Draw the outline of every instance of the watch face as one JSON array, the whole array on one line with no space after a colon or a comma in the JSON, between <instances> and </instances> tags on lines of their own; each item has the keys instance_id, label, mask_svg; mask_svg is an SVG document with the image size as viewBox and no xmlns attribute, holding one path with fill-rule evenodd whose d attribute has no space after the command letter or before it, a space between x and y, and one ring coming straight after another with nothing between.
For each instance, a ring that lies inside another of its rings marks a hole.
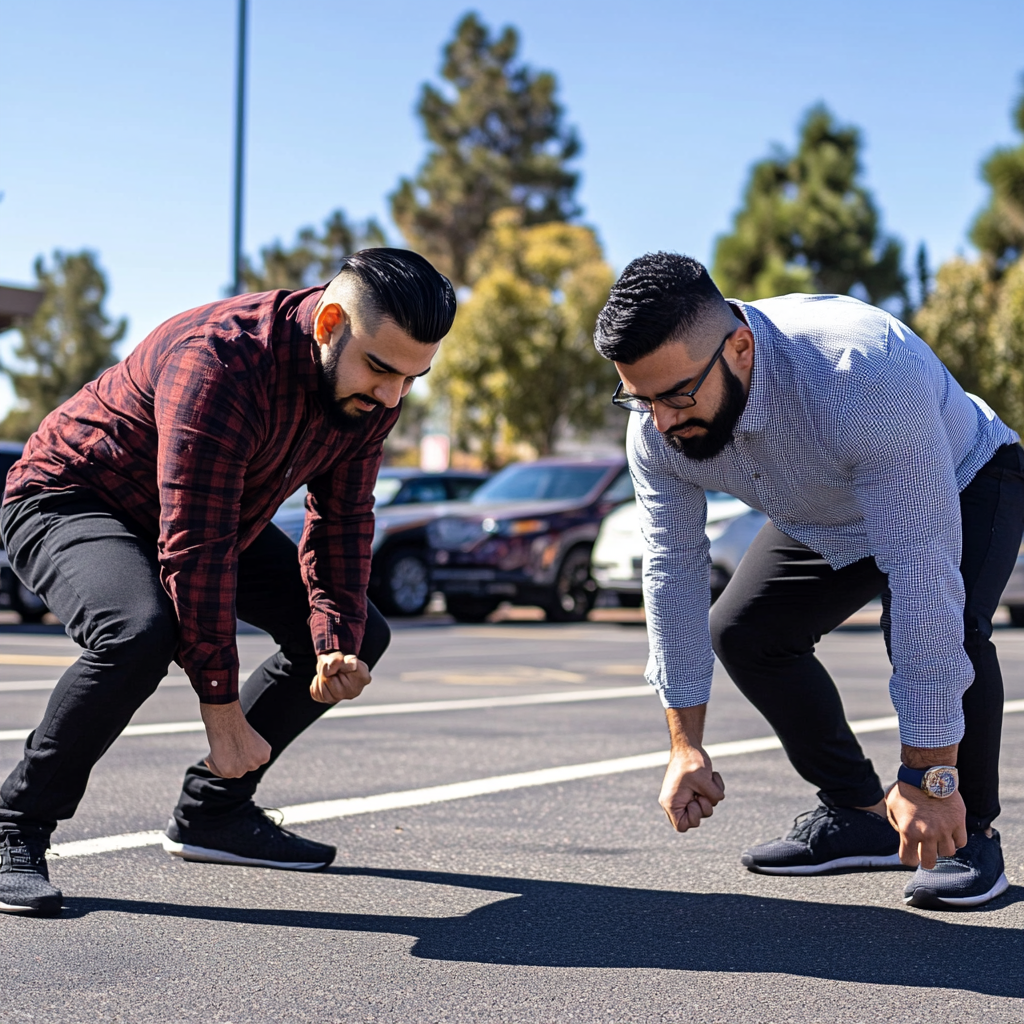
<instances>
[{"instance_id":1,"label":"watch face","mask_svg":"<svg viewBox=\"0 0 1024 1024\"><path fill-rule=\"evenodd\" d=\"M951 796L957 790L958 778L956 770L949 767L938 767L927 770L922 781L922 788L932 796L941 799Z\"/></svg>"}]
</instances>

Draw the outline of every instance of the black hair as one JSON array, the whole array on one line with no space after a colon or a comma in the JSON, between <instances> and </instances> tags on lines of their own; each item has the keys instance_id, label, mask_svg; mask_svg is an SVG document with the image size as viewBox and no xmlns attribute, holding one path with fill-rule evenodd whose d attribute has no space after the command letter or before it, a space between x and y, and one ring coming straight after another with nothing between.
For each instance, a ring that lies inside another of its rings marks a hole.
<instances>
[{"instance_id":1,"label":"black hair","mask_svg":"<svg viewBox=\"0 0 1024 1024\"><path fill-rule=\"evenodd\" d=\"M702 263L690 257L674 253L658 252L646 254L630 262L611 290L609 298L598 317L595 330L595 346L605 358L629 365L653 352L669 339L686 333L717 305L724 303L724 298Z\"/></svg>"},{"instance_id":2,"label":"black hair","mask_svg":"<svg viewBox=\"0 0 1024 1024\"><path fill-rule=\"evenodd\" d=\"M382 247L362 249L347 257L339 273L355 273L364 287L364 297L370 306L365 312L371 322L383 316L391 319L402 331L421 343L433 344L439 341L450 331L456 312L456 296L450 281L436 270L424 257L410 250Z\"/></svg>"}]
</instances>

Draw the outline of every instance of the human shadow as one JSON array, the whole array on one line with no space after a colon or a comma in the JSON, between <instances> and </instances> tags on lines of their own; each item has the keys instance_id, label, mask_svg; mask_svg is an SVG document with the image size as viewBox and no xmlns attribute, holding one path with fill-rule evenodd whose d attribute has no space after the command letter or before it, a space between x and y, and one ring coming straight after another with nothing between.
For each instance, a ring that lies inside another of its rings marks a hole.
<instances>
[{"instance_id":1,"label":"human shadow","mask_svg":"<svg viewBox=\"0 0 1024 1024\"><path fill-rule=\"evenodd\" d=\"M981 924L984 915L973 914L961 923L895 908L844 905L733 894L707 894L440 872L335 867L332 874L400 880L494 892L508 895L471 912L450 917L402 916L220 906L198 906L103 898L68 898L64 916L78 917L97 912L116 912L273 926L415 936L412 955L433 960L550 967L633 968L711 972L781 973L849 982L959 989L1000 996L1024 997L1024 934L1019 929ZM1024 899L1024 888L1013 886L996 904Z\"/></svg>"}]
</instances>

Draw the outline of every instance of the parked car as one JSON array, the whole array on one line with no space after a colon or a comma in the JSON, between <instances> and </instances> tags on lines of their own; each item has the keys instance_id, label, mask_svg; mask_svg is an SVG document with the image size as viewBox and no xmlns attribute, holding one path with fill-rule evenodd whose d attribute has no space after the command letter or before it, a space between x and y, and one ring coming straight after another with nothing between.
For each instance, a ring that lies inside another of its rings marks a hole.
<instances>
[{"instance_id":1,"label":"parked car","mask_svg":"<svg viewBox=\"0 0 1024 1024\"><path fill-rule=\"evenodd\" d=\"M466 500L489 477L489 473L468 471L425 472L405 468L383 467L374 488L375 504L375 522L369 596L386 615L413 616L423 613L431 593L428 547L425 530L427 523L450 508L452 502ZM298 544L304 524L306 488L302 487L285 502L274 516L273 521Z\"/></svg>"},{"instance_id":2,"label":"parked car","mask_svg":"<svg viewBox=\"0 0 1024 1024\"><path fill-rule=\"evenodd\" d=\"M590 573L590 554L603 518L616 507L633 497L633 486L623 457L598 459L551 458L508 466L476 491L469 503L433 520L425 527L433 558L433 586L444 594L449 612L460 622L482 622L502 601L543 607L550 621L576 621L584 619L593 606L597 589Z\"/></svg>"},{"instance_id":3,"label":"parked car","mask_svg":"<svg viewBox=\"0 0 1024 1024\"><path fill-rule=\"evenodd\" d=\"M18 612L23 622L39 622L47 612L46 605L15 576L6 553L0 547L0 608ZM0 481L5 481L7 474L13 465L21 456L24 447L21 443L2 441L0 445Z\"/></svg>"},{"instance_id":4,"label":"parked car","mask_svg":"<svg viewBox=\"0 0 1024 1024\"><path fill-rule=\"evenodd\" d=\"M616 593L620 604L626 607L639 607L642 602L642 568L644 544L640 529L637 505L633 500L605 518L595 544L592 559L592 573L599 589ZM712 600L717 599L733 574L747 548L766 520L766 516L730 495L713 491L707 493L706 533L710 542Z\"/></svg>"}]
</instances>

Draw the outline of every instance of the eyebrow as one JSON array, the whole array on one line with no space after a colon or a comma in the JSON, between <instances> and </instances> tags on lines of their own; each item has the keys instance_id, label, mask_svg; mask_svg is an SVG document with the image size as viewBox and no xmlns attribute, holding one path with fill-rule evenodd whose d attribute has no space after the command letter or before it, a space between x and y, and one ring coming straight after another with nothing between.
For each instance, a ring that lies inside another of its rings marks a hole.
<instances>
[{"instance_id":1,"label":"eyebrow","mask_svg":"<svg viewBox=\"0 0 1024 1024\"><path fill-rule=\"evenodd\" d=\"M430 367L418 374L413 375L402 373L404 372L390 365L378 357L370 353L367 353L367 358L385 371L395 375L408 377L411 376L419 378L426 376L430 371Z\"/></svg>"},{"instance_id":2,"label":"eyebrow","mask_svg":"<svg viewBox=\"0 0 1024 1024\"><path fill-rule=\"evenodd\" d=\"M679 381L670 388L657 394L654 398L656 399L671 395L679 391L684 387L695 379L695 377L689 377ZM637 395L630 392L631 397L647 400L646 396Z\"/></svg>"}]
</instances>

